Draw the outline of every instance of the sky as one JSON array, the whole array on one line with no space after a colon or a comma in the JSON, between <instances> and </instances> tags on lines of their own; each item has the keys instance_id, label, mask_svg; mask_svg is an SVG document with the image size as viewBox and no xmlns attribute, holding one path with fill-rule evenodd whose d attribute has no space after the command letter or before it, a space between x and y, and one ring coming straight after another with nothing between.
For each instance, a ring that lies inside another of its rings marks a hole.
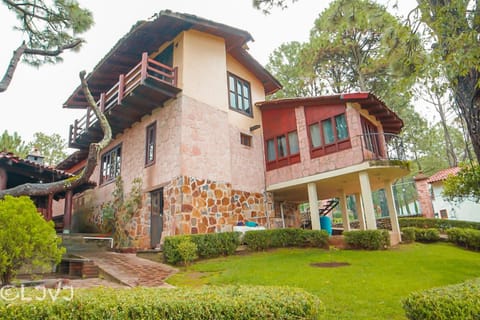
<instances>
[{"instance_id":1,"label":"sky","mask_svg":"<svg viewBox=\"0 0 480 320\"><path fill-rule=\"evenodd\" d=\"M61 108L63 104L80 82L78 74L84 69L88 74L120 38L127 33L136 21L147 19L159 11L169 9L176 12L194 14L198 16L248 31L254 37L254 42L249 43L250 53L263 65L267 64L269 55L283 43L291 41L307 41L315 20L331 1L311 0L301 0L292 4L286 10L276 9L267 16L252 7L252 0L139 0L134 1L104 0L78 0L81 6L93 12L95 24L89 31L80 36L87 41L78 52L67 52L62 55L64 62L53 65L46 65L36 68L20 63L8 90L0 94L0 133L7 129L10 134L16 131L26 141L31 141L35 132L50 134L57 133L67 140L69 125L84 115L85 110L74 110ZM20 34L12 30L16 18L4 5L0 5L0 27L2 31L2 43L0 49L0 74L3 76L13 51L21 44L22 38ZM412 0L398 1L404 13L412 5ZM393 1L384 0L385 5Z\"/></svg>"}]
</instances>

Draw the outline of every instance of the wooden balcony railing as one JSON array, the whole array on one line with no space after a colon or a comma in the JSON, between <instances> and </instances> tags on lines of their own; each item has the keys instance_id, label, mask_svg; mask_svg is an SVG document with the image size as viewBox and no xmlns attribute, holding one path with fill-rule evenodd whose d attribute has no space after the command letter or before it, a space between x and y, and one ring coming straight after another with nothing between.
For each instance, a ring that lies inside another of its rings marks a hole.
<instances>
[{"instance_id":1,"label":"wooden balcony railing","mask_svg":"<svg viewBox=\"0 0 480 320\"><path fill-rule=\"evenodd\" d=\"M118 105L122 105L122 100L127 97L138 87L146 82L150 83L154 86L160 84L164 84L176 88L177 84L177 67L172 67L168 66L149 58L146 52L142 54L142 60L126 74L121 74L117 83L109 90L101 94L99 99L96 104L102 112L108 111ZM98 124L98 120L95 115L92 109L88 107L85 116L74 121L74 124L70 126L69 139L71 145L75 145L75 141L84 134L93 126Z\"/></svg>"},{"instance_id":2,"label":"wooden balcony railing","mask_svg":"<svg viewBox=\"0 0 480 320\"><path fill-rule=\"evenodd\" d=\"M361 142L361 147L363 151L363 160L406 160L406 154L404 145L403 140L400 136L394 134L384 133L371 133L358 136Z\"/></svg>"}]
</instances>

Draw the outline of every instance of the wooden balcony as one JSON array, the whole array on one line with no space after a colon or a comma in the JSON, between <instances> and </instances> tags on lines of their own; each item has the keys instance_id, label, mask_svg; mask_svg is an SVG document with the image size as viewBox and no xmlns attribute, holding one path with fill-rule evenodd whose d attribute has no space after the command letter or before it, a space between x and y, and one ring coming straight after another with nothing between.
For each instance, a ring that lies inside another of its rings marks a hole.
<instances>
[{"instance_id":1,"label":"wooden balcony","mask_svg":"<svg viewBox=\"0 0 480 320\"><path fill-rule=\"evenodd\" d=\"M156 108L163 105L167 100L175 98L181 90L177 86L177 69L160 63L148 57L147 53L143 53L141 61L126 74L121 74L117 83L107 92L101 93L100 98L96 103L108 120L112 129L112 133L113 137L131 126L145 115L150 113ZM100 141L103 136L98 120L92 109L88 106L86 115L79 119L75 120L74 124L70 126L69 137L69 146L73 148L78 148L83 149L88 147L90 143Z\"/></svg>"}]
</instances>

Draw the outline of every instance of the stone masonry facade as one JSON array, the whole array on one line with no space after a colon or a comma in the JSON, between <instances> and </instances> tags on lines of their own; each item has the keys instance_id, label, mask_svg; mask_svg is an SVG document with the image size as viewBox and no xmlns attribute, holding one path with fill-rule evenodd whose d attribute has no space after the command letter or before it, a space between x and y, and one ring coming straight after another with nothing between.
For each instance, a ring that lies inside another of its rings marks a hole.
<instances>
[{"instance_id":1,"label":"stone masonry facade","mask_svg":"<svg viewBox=\"0 0 480 320\"><path fill-rule=\"evenodd\" d=\"M184 176L180 176L173 180L168 186L164 187L164 236L182 234L195 234L233 231L233 227L240 222L252 221L265 226L270 213L268 209L273 207L268 196L267 201L263 194L243 191L233 189L230 183Z\"/></svg>"}]
</instances>

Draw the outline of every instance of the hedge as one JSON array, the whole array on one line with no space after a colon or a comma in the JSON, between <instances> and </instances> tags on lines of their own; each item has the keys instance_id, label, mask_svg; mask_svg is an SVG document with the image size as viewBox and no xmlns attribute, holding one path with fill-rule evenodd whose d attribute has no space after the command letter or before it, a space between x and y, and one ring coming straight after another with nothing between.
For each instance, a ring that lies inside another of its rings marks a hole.
<instances>
[{"instance_id":1,"label":"hedge","mask_svg":"<svg viewBox=\"0 0 480 320\"><path fill-rule=\"evenodd\" d=\"M0 318L21 320L34 319L87 319L91 320L102 319L173 319L177 320L190 319L316 319L320 316L321 302L317 297L301 289L285 287L239 286L228 286L224 287L204 287L196 289L135 288L131 289L98 288L92 289L75 289L73 299L68 301L60 297L53 303L52 299L13 302L8 304L0 300ZM66 292L71 290L63 290L62 295Z\"/></svg>"},{"instance_id":2,"label":"hedge","mask_svg":"<svg viewBox=\"0 0 480 320\"><path fill-rule=\"evenodd\" d=\"M464 228L475 229L480 230L480 222L474 222L458 220L443 219L421 218L399 218L399 224L401 228L407 227L428 228L434 228L438 229L443 232L448 229L455 228Z\"/></svg>"},{"instance_id":3,"label":"hedge","mask_svg":"<svg viewBox=\"0 0 480 320\"><path fill-rule=\"evenodd\" d=\"M408 319L437 320L449 320L480 319L480 284L480 279L476 279L459 284L436 288L410 294L407 298L402 301L405 312Z\"/></svg>"},{"instance_id":4,"label":"hedge","mask_svg":"<svg viewBox=\"0 0 480 320\"><path fill-rule=\"evenodd\" d=\"M230 255L234 253L240 242L239 238L241 233L235 232L225 232L223 233L200 234L194 235L183 235L166 237L163 246L163 254L165 261L171 264L177 264L183 260L178 250L178 245L183 241L188 240L196 244L197 248L197 254L199 258L212 258L214 257Z\"/></svg>"},{"instance_id":5,"label":"hedge","mask_svg":"<svg viewBox=\"0 0 480 320\"><path fill-rule=\"evenodd\" d=\"M455 243L457 245L470 249L480 251L480 230L470 229L453 228L448 230L447 229L448 241Z\"/></svg>"},{"instance_id":6,"label":"hedge","mask_svg":"<svg viewBox=\"0 0 480 320\"><path fill-rule=\"evenodd\" d=\"M285 229L257 230L246 231L243 240L249 250L256 251L264 250L272 248L287 247L317 247L326 248L328 244L328 233L324 230L306 230L300 229L289 228Z\"/></svg>"},{"instance_id":7,"label":"hedge","mask_svg":"<svg viewBox=\"0 0 480 320\"><path fill-rule=\"evenodd\" d=\"M423 229L425 228L410 227L406 227L401 229L402 233L402 240L406 242L410 242L415 241L428 243L440 241L440 233L438 229L434 228L429 228Z\"/></svg>"},{"instance_id":8,"label":"hedge","mask_svg":"<svg viewBox=\"0 0 480 320\"><path fill-rule=\"evenodd\" d=\"M349 231L343 232L344 238L346 243L350 248L357 249L376 250L387 249L390 245L390 236L388 230L363 230L359 231Z\"/></svg>"}]
</instances>

